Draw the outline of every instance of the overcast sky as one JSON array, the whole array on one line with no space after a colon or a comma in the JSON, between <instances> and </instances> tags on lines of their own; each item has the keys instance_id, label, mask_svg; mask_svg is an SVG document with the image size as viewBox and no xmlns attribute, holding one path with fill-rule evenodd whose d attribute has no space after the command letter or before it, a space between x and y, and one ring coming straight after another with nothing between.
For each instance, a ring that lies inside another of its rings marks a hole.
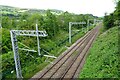
<instances>
[{"instance_id":1,"label":"overcast sky","mask_svg":"<svg viewBox=\"0 0 120 80\"><path fill-rule=\"evenodd\" d=\"M110 13L114 11L115 9L115 5L113 0L0 0L0 5L5 5L17 7L24 8L30 8L45 9L56 9L70 12L79 14L83 13L81 14L93 14L95 16L104 16L104 14L105 12Z\"/></svg>"}]
</instances>

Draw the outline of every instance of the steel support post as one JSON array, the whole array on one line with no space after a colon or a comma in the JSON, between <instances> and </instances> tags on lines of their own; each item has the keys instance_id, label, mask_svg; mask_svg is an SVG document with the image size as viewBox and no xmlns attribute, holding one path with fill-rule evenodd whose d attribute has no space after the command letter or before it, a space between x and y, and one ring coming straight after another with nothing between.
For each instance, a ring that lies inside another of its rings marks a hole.
<instances>
[{"instance_id":1,"label":"steel support post","mask_svg":"<svg viewBox=\"0 0 120 80\"><path fill-rule=\"evenodd\" d=\"M94 19L94 26L96 23L96 19Z\"/></svg>"},{"instance_id":2,"label":"steel support post","mask_svg":"<svg viewBox=\"0 0 120 80\"><path fill-rule=\"evenodd\" d=\"M13 31L10 31L11 36L11 40L14 54L14 59L15 63L16 71L17 78L23 78L22 75L22 73L21 68L19 55L18 50L18 46L17 42L16 35Z\"/></svg>"},{"instance_id":3,"label":"steel support post","mask_svg":"<svg viewBox=\"0 0 120 80\"><path fill-rule=\"evenodd\" d=\"M88 31L89 25L90 20L88 18L87 23L87 27L86 30L87 28L86 33Z\"/></svg>"},{"instance_id":4,"label":"steel support post","mask_svg":"<svg viewBox=\"0 0 120 80\"><path fill-rule=\"evenodd\" d=\"M41 55L40 52L40 47L39 36L38 29L38 25L36 23L36 30L37 38L38 50L38 55L40 56Z\"/></svg>"},{"instance_id":5,"label":"steel support post","mask_svg":"<svg viewBox=\"0 0 120 80\"><path fill-rule=\"evenodd\" d=\"M71 28L72 24L73 23L69 22L69 42L71 45Z\"/></svg>"},{"instance_id":6,"label":"steel support post","mask_svg":"<svg viewBox=\"0 0 120 80\"><path fill-rule=\"evenodd\" d=\"M82 24L82 25L87 23L85 22L69 22L69 41L70 45L72 41L71 38L72 33L71 30L72 24Z\"/></svg>"}]
</instances>

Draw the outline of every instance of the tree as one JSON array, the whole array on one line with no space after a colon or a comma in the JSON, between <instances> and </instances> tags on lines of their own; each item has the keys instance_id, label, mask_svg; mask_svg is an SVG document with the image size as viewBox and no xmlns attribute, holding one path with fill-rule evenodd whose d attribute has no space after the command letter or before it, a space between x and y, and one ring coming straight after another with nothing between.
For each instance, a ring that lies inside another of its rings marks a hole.
<instances>
[{"instance_id":1,"label":"tree","mask_svg":"<svg viewBox=\"0 0 120 80\"><path fill-rule=\"evenodd\" d=\"M56 34L60 31L59 30L57 23L56 16L51 13L50 10L47 10L46 14L47 14L46 18L45 19L44 28L47 32L49 36L50 37L56 36L54 35Z\"/></svg>"},{"instance_id":2,"label":"tree","mask_svg":"<svg viewBox=\"0 0 120 80\"><path fill-rule=\"evenodd\" d=\"M119 24L120 22L120 1L117 2L116 10L112 13L109 15L105 15L104 18L104 23L105 29L108 29Z\"/></svg>"},{"instance_id":3,"label":"tree","mask_svg":"<svg viewBox=\"0 0 120 80\"><path fill-rule=\"evenodd\" d=\"M109 15L106 15L104 18L104 23L105 29L108 29L114 26L114 17L113 13Z\"/></svg>"}]
</instances>

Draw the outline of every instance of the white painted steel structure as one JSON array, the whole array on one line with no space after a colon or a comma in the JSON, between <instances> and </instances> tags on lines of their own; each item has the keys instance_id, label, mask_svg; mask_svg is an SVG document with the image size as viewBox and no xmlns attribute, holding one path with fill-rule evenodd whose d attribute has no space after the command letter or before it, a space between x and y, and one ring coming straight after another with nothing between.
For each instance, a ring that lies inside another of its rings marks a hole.
<instances>
[{"instance_id":1,"label":"white painted steel structure","mask_svg":"<svg viewBox=\"0 0 120 80\"><path fill-rule=\"evenodd\" d=\"M90 26L90 21L91 21L95 22L92 24L96 24L96 19L88 19L87 22L87 26Z\"/></svg>"},{"instance_id":2,"label":"white painted steel structure","mask_svg":"<svg viewBox=\"0 0 120 80\"><path fill-rule=\"evenodd\" d=\"M72 34L71 30L71 26L74 24L86 24L86 22L69 22L69 42L71 45L71 34Z\"/></svg>"},{"instance_id":3,"label":"white painted steel structure","mask_svg":"<svg viewBox=\"0 0 120 80\"><path fill-rule=\"evenodd\" d=\"M44 37L48 36L46 33L46 31L38 31L38 27L36 23L36 31L34 30L11 30L10 32L11 36L11 40L14 54L14 58L15 62L16 72L17 78L23 78L22 75L22 73L21 68L19 55L18 48L19 50L18 45L17 38L15 37L20 36L36 36L37 37L38 47L38 55L40 55L40 50L39 41L39 37ZM21 49L24 50L36 52L33 50Z\"/></svg>"}]
</instances>

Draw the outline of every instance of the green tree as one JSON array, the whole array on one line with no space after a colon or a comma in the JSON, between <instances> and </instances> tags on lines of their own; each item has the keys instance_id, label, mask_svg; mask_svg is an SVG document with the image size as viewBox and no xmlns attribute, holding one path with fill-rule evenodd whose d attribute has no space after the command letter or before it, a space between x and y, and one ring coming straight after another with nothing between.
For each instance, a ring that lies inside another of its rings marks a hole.
<instances>
[{"instance_id":1,"label":"green tree","mask_svg":"<svg viewBox=\"0 0 120 80\"><path fill-rule=\"evenodd\" d=\"M120 0L117 4L116 9L114 12L114 15L117 20L120 20L120 16L119 18L120 14Z\"/></svg>"},{"instance_id":2,"label":"green tree","mask_svg":"<svg viewBox=\"0 0 120 80\"><path fill-rule=\"evenodd\" d=\"M114 12L109 15L105 15L104 18L104 23L105 29L108 29L114 26L119 24L120 22L120 1L118 0L117 4L116 9Z\"/></svg>"},{"instance_id":3,"label":"green tree","mask_svg":"<svg viewBox=\"0 0 120 80\"><path fill-rule=\"evenodd\" d=\"M44 28L47 32L50 38L51 37L52 37L56 35L59 31L59 29L57 23L56 16L51 13L50 10L47 10L46 14L47 14L46 18L45 19Z\"/></svg>"},{"instance_id":4,"label":"green tree","mask_svg":"<svg viewBox=\"0 0 120 80\"><path fill-rule=\"evenodd\" d=\"M104 18L104 23L105 29L108 29L114 26L114 17L113 13L109 15L106 15Z\"/></svg>"}]
</instances>

